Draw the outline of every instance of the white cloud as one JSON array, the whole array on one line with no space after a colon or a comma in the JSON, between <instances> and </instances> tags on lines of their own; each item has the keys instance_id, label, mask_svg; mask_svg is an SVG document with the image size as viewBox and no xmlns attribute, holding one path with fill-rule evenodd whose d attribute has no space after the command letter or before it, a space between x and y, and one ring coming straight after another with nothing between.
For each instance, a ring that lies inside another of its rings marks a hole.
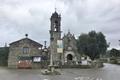
<instances>
[{"instance_id":1,"label":"white cloud","mask_svg":"<svg viewBox=\"0 0 120 80\"><path fill-rule=\"evenodd\" d=\"M120 6L120 1L118 0L0 0L0 32L3 34L0 34L0 37L2 37L0 40L0 46L5 46L3 45L5 42L9 43L13 41L17 40L24 37L24 34L27 33L30 35L29 37L39 42L43 43L44 40L48 40L49 42L49 33L50 21L49 19L51 15L54 10L55 6L57 7L57 11L61 14L62 18L62 29L63 33L65 33L70 29L72 33L73 33L77 36L81 33L86 33L92 30L101 31L105 34L108 41L109 42L111 42L111 47L118 47L119 34L120 27L119 29L120 15L120 9L119 4Z\"/></svg>"}]
</instances>

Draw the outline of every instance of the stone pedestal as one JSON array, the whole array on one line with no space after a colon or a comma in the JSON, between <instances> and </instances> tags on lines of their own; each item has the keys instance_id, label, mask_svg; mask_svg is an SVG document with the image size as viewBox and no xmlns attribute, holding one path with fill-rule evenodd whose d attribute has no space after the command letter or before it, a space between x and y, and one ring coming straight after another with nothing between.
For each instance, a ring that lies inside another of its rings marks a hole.
<instances>
[{"instance_id":1,"label":"stone pedestal","mask_svg":"<svg viewBox=\"0 0 120 80\"><path fill-rule=\"evenodd\" d=\"M54 72L55 68L55 66L51 66L51 64L48 68L49 71Z\"/></svg>"},{"instance_id":2,"label":"stone pedestal","mask_svg":"<svg viewBox=\"0 0 120 80\"><path fill-rule=\"evenodd\" d=\"M49 66L48 69L41 71L43 75L61 75L61 73L55 69L55 66Z\"/></svg>"}]
</instances>

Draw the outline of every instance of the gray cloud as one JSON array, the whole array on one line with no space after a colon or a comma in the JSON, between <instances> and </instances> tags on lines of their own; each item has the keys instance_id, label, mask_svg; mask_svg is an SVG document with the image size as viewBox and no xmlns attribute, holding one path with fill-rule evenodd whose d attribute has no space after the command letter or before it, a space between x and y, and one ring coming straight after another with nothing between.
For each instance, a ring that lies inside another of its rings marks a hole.
<instances>
[{"instance_id":1,"label":"gray cloud","mask_svg":"<svg viewBox=\"0 0 120 80\"><path fill-rule=\"evenodd\" d=\"M119 28L120 18L120 9L119 4L120 6L120 1L118 0L0 0L0 33L1 31L0 38L1 36L0 42L0 46L4 46L5 41L6 42L9 43L17 40L23 38L25 33L28 33L30 38L35 40L41 43L45 40L49 41L49 31L50 21L49 19L51 15L54 11L55 6L57 7L57 11L61 14L62 18L62 29L63 33L67 33L68 29L77 36L78 36L82 33L86 33L92 30L101 31L106 35L106 38L108 42L111 42L111 47L116 47L118 48L119 33L120 27Z\"/></svg>"}]
</instances>

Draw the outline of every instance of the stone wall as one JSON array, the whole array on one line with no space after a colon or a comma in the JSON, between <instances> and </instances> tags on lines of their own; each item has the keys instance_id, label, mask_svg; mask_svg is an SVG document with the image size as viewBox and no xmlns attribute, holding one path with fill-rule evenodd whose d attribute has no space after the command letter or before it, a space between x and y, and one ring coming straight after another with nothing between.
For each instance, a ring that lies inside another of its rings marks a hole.
<instances>
[{"instance_id":1,"label":"stone wall","mask_svg":"<svg viewBox=\"0 0 120 80\"><path fill-rule=\"evenodd\" d=\"M37 49L40 48L33 43L29 43L31 42L27 40L22 41L24 40L22 40L20 41L16 44L15 42L15 44L11 44L9 49L10 53L9 51L8 62L8 68L17 68L18 61L19 61L18 57L21 56L25 56L29 57L34 56L41 56L42 52L42 50ZM23 49L24 47L28 47L29 49L28 53L23 53Z\"/></svg>"}]
</instances>

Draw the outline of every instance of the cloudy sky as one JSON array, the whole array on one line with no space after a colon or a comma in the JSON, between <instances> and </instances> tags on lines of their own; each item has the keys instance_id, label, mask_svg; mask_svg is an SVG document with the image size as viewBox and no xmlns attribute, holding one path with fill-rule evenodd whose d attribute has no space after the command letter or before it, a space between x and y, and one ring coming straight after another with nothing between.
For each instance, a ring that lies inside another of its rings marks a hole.
<instances>
[{"instance_id":1,"label":"cloudy sky","mask_svg":"<svg viewBox=\"0 0 120 80\"><path fill-rule=\"evenodd\" d=\"M57 9L57 11L60 15L61 13L62 21L61 25L63 33L61 34L67 33L68 29L70 29L71 33L75 34L77 38L81 33L87 33L92 30L94 30L98 32L100 31L104 33L106 37L107 41L111 43L111 47L119 48L119 44L118 40L120 39L120 0L0 0L0 46L4 46L5 42L6 43L8 44L14 41L18 40L25 37L24 35L27 33L29 34L29 38L30 38L38 42L43 43L46 39L49 43L49 34L50 20L49 20L51 15L55 10L55 6Z\"/></svg>"}]
</instances>

